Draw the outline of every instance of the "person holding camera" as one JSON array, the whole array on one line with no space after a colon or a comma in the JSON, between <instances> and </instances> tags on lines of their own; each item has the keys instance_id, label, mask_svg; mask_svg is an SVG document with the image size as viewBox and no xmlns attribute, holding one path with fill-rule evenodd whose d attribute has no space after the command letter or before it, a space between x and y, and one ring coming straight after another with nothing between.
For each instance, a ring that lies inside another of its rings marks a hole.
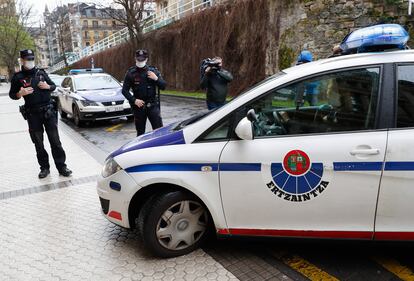
<instances>
[{"instance_id":1,"label":"person holding camera","mask_svg":"<svg viewBox=\"0 0 414 281\"><path fill-rule=\"evenodd\" d=\"M228 92L228 85L233 79L232 74L228 71L222 68L223 63L221 57L216 57L212 59L203 60L201 80L200 84L202 89L207 89L207 106L208 110L212 110L220 107L224 105L225 103Z\"/></svg>"},{"instance_id":2,"label":"person holding camera","mask_svg":"<svg viewBox=\"0 0 414 281\"><path fill-rule=\"evenodd\" d=\"M68 178L73 172L67 168L65 163L66 159L66 155L59 138L57 122L57 113L55 107L52 102L50 93L55 90L56 86L44 70L35 67L34 54L33 50L20 50L21 71L15 73L11 80L11 86L9 94L11 99L17 100L23 97L25 101L24 106L19 107L23 117L27 120L31 139L35 146L38 161L40 168L39 178L46 178L50 173L50 168L48 156L43 144L44 130L46 131L51 147L52 153L56 167L61 175Z\"/></svg>"},{"instance_id":3,"label":"person holding camera","mask_svg":"<svg viewBox=\"0 0 414 281\"><path fill-rule=\"evenodd\" d=\"M134 118L138 137L139 136L145 133L147 117L149 119L153 129L154 130L163 126L160 110L160 104L159 89L164 90L166 87L166 83L157 68L147 65L148 58L149 56L147 50L137 50L135 55L136 61L136 65L128 69L124 79L122 93L129 102L133 110ZM132 88L133 95L129 92Z\"/></svg>"}]
</instances>

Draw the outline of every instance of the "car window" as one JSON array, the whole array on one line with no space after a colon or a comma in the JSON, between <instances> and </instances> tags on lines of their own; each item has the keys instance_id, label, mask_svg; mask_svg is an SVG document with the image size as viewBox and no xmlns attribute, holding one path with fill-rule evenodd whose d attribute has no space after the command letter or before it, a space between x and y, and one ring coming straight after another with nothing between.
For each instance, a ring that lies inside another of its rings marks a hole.
<instances>
[{"instance_id":1,"label":"car window","mask_svg":"<svg viewBox=\"0 0 414 281\"><path fill-rule=\"evenodd\" d=\"M117 88L121 87L118 81L116 80L112 77L108 75L90 75L86 76L76 77L74 82L76 86L77 90L81 91L84 90L93 90L110 89Z\"/></svg>"},{"instance_id":2,"label":"car window","mask_svg":"<svg viewBox=\"0 0 414 281\"><path fill-rule=\"evenodd\" d=\"M207 141L224 140L228 139L229 135L230 122L230 118L228 117L223 120L217 123L201 140L203 141Z\"/></svg>"},{"instance_id":3,"label":"car window","mask_svg":"<svg viewBox=\"0 0 414 281\"><path fill-rule=\"evenodd\" d=\"M398 67L398 98L397 121L397 127L401 128L404 127L414 127L414 65L402 65Z\"/></svg>"},{"instance_id":4,"label":"car window","mask_svg":"<svg viewBox=\"0 0 414 281\"><path fill-rule=\"evenodd\" d=\"M254 108L257 119L253 124L255 137L306 134L362 130L374 129L379 88L380 74L380 67L344 71L325 75L301 81L272 91L247 106L246 111Z\"/></svg>"},{"instance_id":5,"label":"car window","mask_svg":"<svg viewBox=\"0 0 414 281\"><path fill-rule=\"evenodd\" d=\"M68 77L64 79L62 83L62 87L65 88L69 88L69 84L70 78Z\"/></svg>"},{"instance_id":6,"label":"car window","mask_svg":"<svg viewBox=\"0 0 414 281\"><path fill-rule=\"evenodd\" d=\"M56 86L60 87L62 84L63 79L64 81L64 77L50 77L53 82L54 82Z\"/></svg>"}]
</instances>

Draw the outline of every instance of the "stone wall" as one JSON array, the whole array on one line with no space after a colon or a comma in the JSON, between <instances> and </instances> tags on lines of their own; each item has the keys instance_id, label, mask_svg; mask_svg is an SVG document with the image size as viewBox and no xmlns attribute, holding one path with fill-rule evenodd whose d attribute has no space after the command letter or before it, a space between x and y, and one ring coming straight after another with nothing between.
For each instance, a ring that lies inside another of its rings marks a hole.
<instances>
[{"instance_id":1,"label":"stone wall","mask_svg":"<svg viewBox=\"0 0 414 281\"><path fill-rule=\"evenodd\" d=\"M279 40L277 40L278 49L278 60L277 65L274 60L268 60L268 69L276 69L282 69L289 66L294 63L295 59L302 49L306 48L312 52L317 59L329 57L332 47L340 42L350 31L376 23L398 23L406 27L411 35L410 46L414 48L414 16L408 16L408 1L404 0L300 0L286 1L281 5L281 0L269 0L271 4L269 4L277 7L270 10L270 14L279 15L281 19L275 19L271 17L269 25L279 25L280 22ZM272 73L268 70L267 73Z\"/></svg>"}]
</instances>

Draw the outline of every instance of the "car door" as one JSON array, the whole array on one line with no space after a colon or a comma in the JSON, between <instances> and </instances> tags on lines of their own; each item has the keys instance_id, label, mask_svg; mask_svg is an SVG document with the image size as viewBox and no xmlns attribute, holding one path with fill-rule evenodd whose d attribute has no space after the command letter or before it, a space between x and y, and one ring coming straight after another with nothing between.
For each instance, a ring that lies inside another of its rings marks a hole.
<instances>
[{"instance_id":1,"label":"car door","mask_svg":"<svg viewBox=\"0 0 414 281\"><path fill-rule=\"evenodd\" d=\"M396 67L397 71L397 101L396 124L395 128L389 130L386 159L379 195L375 231L375 239L380 240L410 240L414 239L414 221L412 216L414 212L414 192L413 188L414 174L414 150L413 146L414 132L414 64L401 64Z\"/></svg>"},{"instance_id":2,"label":"car door","mask_svg":"<svg viewBox=\"0 0 414 281\"><path fill-rule=\"evenodd\" d=\"M69 77L67 77L63 80L62 85L61 93L59 96L59 101L64 112L70 113L70 111L68 111L68 97L69 91L67 90L71 87L69 86L71 78Z\"/></svg>"},{"instance_id":3,"label":"car door","mask_svg":"<svg viewBox=\"0 0 414 281\"><path fill-rule=\"evenodd\" d=\"M277 88L263 95L242 108L243 115L250 109L255 109L256 119L253 123L254 140L232 140L224 147L220 160L220 184L224 209L228 228L220 233L240 235L318 237L354 238L371 239L373 235L376 203L386 145L387 130L376 130L376 115L381 79L381 65L363 68L345 70L321 75Z\"/></svg>"}]
</instances>

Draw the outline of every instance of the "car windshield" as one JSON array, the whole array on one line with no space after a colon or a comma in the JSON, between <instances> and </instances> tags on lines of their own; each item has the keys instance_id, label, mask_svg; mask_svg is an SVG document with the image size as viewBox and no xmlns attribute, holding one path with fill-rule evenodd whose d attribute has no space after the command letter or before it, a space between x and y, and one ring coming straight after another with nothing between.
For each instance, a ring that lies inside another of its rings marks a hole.
<instances>
[{"instance_id":1,"label":"car windshield","mask_svg":"<svg viewBox=\"0 0 414 281\"><path fill-rule=\"evenodd\" d=\"M118 81L116 80L112 77L108 75L87 75L89 76L74 77L74 82L77 90L81 91L90 90L95 90L108 89L117 88L121 87Z\"/></svg>"},{"instance_id":2,"label":"car windshield","mask_svg":"<svg viewBox=\"0 0 414 281\"><path fill-rule=\"evenodd\" d=\"M57 77L50 77L53 82L54 82L56 86L60 87L62 82L63 81L65 77L60 77L61 76Z\"/></svg>"}]
</instances>

